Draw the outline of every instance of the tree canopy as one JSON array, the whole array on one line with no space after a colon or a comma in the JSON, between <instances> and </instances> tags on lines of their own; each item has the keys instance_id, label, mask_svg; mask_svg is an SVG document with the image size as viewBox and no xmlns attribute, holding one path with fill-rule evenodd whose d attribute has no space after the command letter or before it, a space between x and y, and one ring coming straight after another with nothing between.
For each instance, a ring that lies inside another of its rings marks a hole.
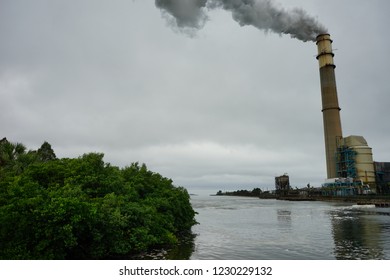
<instances>
[{"instance_id":1,"label":"tree canopy","mask_svg":"<svg viewBox=\"0 0 390 280\"><path fill-rule=\"evenodd\" d=\"M148 249L177 243L182 232L188 232L195 223L195 212L191 206L188 192L182 187L176 187L171 180L147 169L146 165L135 162L123 168L113 166L103 161L104 154L98 153L88 153L76 158L57 158L49 143L45 142L38 151L29 151L21 144L14 144L3 139L0 143L0 259L112 259L125 258Z\"/></svg>"},{"instance_id":2,"label":"tree canopy","mask_svg":"<svg viewBox=\"0 0 390 280\"><path fill-rule=\"evenodd\" d=\"M216 194L216 195L235 196L247 196L258 197L261 195L262 191L260 188L255 188L251 191L247 190L242 190L230 191L222 192L220 189Z\"/></svg>"}]
</instances>

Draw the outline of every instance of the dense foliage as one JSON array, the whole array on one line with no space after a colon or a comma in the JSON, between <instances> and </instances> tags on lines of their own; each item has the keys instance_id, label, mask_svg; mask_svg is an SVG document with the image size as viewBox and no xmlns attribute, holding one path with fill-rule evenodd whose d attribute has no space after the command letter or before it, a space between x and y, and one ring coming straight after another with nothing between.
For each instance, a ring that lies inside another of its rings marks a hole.
<instances>
[{"instance_id":1,"label":"dense foliage","mask_svg":"<svg viewBox=\"0 0 390 280\"><path fill-rule=\"evenodd\" d=\"M229 191L223 192L220 190L215 194L218 195L235 196L243 196L258 197L262 194L262 190L259 188L255 188L251 191L247 190L240 190L228 192Z\"/></svg>"},{"instance_id":2,"label":"dense foliage","mask_svg":"<svg viewBox=\"0 0 390 280\"><path fill-rule=\"evenodd\" d=\"M50 145L46 142L36 151L26 151L25 145L11 143L4 139L0 143L0 259L109 259L124 258L153 247L176 243L180 234L190 230L195 223L195 213L191 206L188 193L184 188L174 186L171 180L148 170L146 166L134 163L124 168L115 167L103 161L103 154L95 153L85 154L78 158L67 158L57 159Z\"/></svg>"}]
</instances>

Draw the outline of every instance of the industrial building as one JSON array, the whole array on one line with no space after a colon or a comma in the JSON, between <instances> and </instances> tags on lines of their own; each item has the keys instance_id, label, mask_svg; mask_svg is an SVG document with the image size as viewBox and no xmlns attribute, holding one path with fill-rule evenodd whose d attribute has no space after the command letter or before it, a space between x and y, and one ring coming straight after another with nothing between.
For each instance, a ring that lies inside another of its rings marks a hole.
<instances>
[{"instance_id":1,"label":"industrial building","mask_svg":"<svg viewBox=\"0 0 390 280\"><path fill-rule=\"evenodd\" d=\"M287 195L290 191L291 187L290 186L289 176L285 173L284 175L275 177L275 187L276 193L278 196L282 196Z\"/></svg>"},{"instance_id":2,"label":"industrial building","mask_svg":"<svg viewBox=\"0 0 390 280\"><path fill-rule=\"evenodd\" d=\"M390 194L390 162L374 162L376 180L376 184L377 192L381 194Z\"/></svg>"},{"instance_id":3,"label":"industrial building","mask_svg":"<svg viewBox=\"0 0 390 280\"><path fill-rule=\"evenodd\" d=\"M322 34L317 37L317 45L318 51L317 60L319 61L321 93L326 157L327 177L323 186L323 191L325 195L342 196L375 193L389 193L390 179L390 163L384 163L374 162L372 151L364 137L354 135L343 138L340 114L340 109L338 101L335 73L334 55L332 47L332 41L329 34Z\"/></svg>"}]
</instances>

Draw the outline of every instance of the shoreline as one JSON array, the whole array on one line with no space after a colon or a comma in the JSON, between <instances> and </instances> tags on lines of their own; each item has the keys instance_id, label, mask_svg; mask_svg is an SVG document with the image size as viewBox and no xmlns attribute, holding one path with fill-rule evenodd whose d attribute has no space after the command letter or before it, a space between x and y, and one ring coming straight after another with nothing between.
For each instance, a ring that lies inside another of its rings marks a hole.
<instances>
[{"instance_id":1,"label":"shoreline","mask_svg":"<svg viewBox=\"0 0 390 280\"><path fill-rule=\"evenodd\" d=\"M317 201L338 202L347 202L354 203L358 205L374 205L377 207L390 207L390 196L384 196L371 195L367 196L325 196L305 197L293 196L277 197L274 198L278 200L295 201Z\"/></svg>"},{"instance_id":2,"label":"shoreline","mask_svg":"<svg viewBox=\"0 0 390 280\"><path fill-rule=\"evenodd\" d=\"M257 197L260 199L266 199L266 200L270 199L290 201L298 201L296 202L305 201L313 201L336 202L344 202L351 203L359 205L374 205L377 207L390 207L390 196L376 195L366 195L344 196L304 196L294 195L278 196L269 194L261 196L242 195L228 194L210 194L210 196L226 196L249 197Z\"/></svg>"}]
</instances>

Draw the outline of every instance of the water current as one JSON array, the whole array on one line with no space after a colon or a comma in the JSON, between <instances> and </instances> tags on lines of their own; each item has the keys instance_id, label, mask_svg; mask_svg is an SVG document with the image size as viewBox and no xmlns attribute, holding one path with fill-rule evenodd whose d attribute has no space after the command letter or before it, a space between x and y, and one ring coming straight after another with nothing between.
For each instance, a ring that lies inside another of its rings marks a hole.
<instances>
[{"instance_id":1,"label":"water current","mask_svg":"<svg viewBox=\"0 0 390 280\"><path fill-rule=\"evenodd\" d=\"M321 260L344 259L390 259L390 208L377 208L369 206L361 206L344 203L326 202L296 202L244 197L197 195L191 197L192 206L198 213L196 217L199 224L193 227L194 238L170 253L168 257L174 259L221 260L229 260L233 259L242 260Z\"/></svg>"}]
</instances>

